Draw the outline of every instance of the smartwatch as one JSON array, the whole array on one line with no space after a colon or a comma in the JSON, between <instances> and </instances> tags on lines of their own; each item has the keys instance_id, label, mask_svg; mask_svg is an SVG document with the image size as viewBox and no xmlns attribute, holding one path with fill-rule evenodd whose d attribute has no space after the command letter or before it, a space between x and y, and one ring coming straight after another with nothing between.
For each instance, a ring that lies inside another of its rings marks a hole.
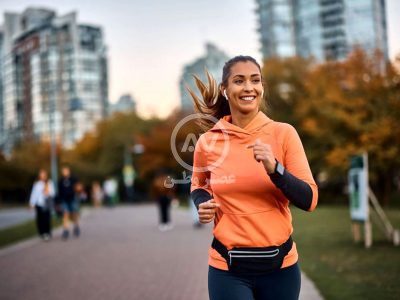
<instances>
[{"instance_id":1,"label":"smartwatch","mask_svg":"<svg viewBox=\"0 0 400 300\"><path fill-rule=\"evenodd\" d=\"M284 175L284 171L285 169L281 163L277 160L276 159L276 164L274 172L270 174L270 176L279 177L283 176Z\"/></svg>"}]
</instances>

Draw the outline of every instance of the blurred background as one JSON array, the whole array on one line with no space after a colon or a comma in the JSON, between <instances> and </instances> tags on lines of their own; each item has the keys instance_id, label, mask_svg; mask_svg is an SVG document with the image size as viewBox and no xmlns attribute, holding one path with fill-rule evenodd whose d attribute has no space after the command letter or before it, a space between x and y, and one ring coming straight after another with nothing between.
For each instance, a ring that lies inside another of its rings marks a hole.
<instances>
[{"instance_id":1,"label":"blurred background","mask_svg":"<svg viewBox=\"0 0 400 300\"><path fill-rule=\"evenodd\" d=\"M363 244L353 242L350 229L348 174L351 156L368 153L370 185L393 227L400 227L400 0L319 0L159 1L90 1L0 0L0 222L0 243L3 247L35 235L35 227L32 213L27 211L29 197L39 169L46 169L54 183L60 180L60 167L67 164L83 187L83 206L89 212L86 220L89 232L90 220L134 218L139 223L141 214L150 214L156 225L158 217L145 209L154 204L153 182L162 173L181 179L185 170L173 156L171 147L183 148L190 133L197 135L201 132L195 123L188 123L180 129L172 146L171 135L178 122L194 111L186 86L194 88L192 73L204 78L204 67L219 81L224 63L231 57L240 54L253 56L260 62L267 87L267 113L272 119L292 124L299 132L320 191L319 207L310 215L293 208L293 220L303 269L325 299L399 299L400 251L386 237L378 225L372 225L373 247L365 250ZM175 231L181 228L192 226L181 213L188 213L189 183L175 185L173 219L177 219ZM97 187L104 191L111 178L117 189L110 202L99 201L117 208L112 216L110 210L95 212L94 207L101 206L95 198ZM161 292L158 298L144 294L134 299L181 299ZM181 152L181 159L191 165L193 152ZM202 233L205 251L211 237L208 229ZM0 272L4 278L18 278L17 273L10 277L5 272L8 260ZM121 223L121 228L129 228L139 224ZM19 294L14 290L8 290L7 298ZM117 298L128 298L121 288ZM101 226L96 224L93 228L93 237ZM61 221L54 215L54 225L59 226ZM137 231L136 242L144 235ZM16 289L21 280L14 280ZM200 233L188 231L188 236ZM128 269L123 276L131 276Z\"/></svg>"}]
</instances>

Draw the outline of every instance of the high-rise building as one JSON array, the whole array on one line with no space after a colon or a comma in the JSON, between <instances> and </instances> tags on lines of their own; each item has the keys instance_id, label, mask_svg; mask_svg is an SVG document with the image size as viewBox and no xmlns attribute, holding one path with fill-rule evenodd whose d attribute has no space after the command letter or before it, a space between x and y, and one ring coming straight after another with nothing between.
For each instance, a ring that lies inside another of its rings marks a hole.
<instances>
[{"instance_id":1,"label":"high-rise building","mask_svg":"<svg viewBox=\"0 0 400 300\"><path fill-rule=\"evenodd\" d=\"M260 25L259 30L261 34L261 50L264 57L288 57L296 55L295 40L293 8L292 0L257 0L259 6L258 8Z\"/></svg>"},{"instance_id":2,"label":"high-rise building","mask_svg":"<svg viewBox=\"0 0 400 300\"><path fill-rule=\"evenodd\" d=\"M116 112L126 112L124 113L131 112L135 112L136 110L136 102L132 97L130 94L123 94L116 103L110 104L109 109L110 113L108 114L112 114Z\"/></svg>"},{"instance_id":3,"label":"high-rise building","mask_svg":"<svg viewBox=\"0 0 400 300\"><path fill-rule=\"evenodd\" d=\"M3 128L0 124L0 147L7 153L17 141L37 139L48 139L52 129L62 145L70 147L87 131L93 129L95 124L106 115L108 102L107 66L106 49L103 40L102 28L95 26L78 24L75 11L63 16L57 16L54 11L41 8L28 8L22 14L12 13L5 13L4 17L2 54L0 59L1 65L3 89L3 100L0 108L2 112Z\"/></svg>"},{"instance_id":4,"label":"high-rise building","mask_svg":"<svg viewBox=\"0 0 400 300\"><path fill-rule=\"evenodd\" d=\"M182 110L189 111L193 111L193 103L191 97L186 88L187 86L196 93L198 92L197 88L195 85L192 75L193 74L197 75L203 82L207 82L205 71L206 68L210 74L216 79L219 84L222 78L222 69L225 63L225 62L229 60L228 56L222 51L218 49L214 44L208 43L206 46L206 54L193 62L188 64L184 67L182 76L180 80L181 106Z\"/></svg>"},{"instance_id":5,"label":"high-rise building","mask_svg":"<svg viewBox=\"0 0 400 300\"><path fill-rule=\"evenodd\" d=\"M318 61L343 59L356 45L370 53L378 48L387 60L388 54L385 8L385 0L257 0L259 17L262 51L264 58L276 56L281 57L287 57L297 55L303 57L308 57L312 56Z\"/></svg>"}]
</instances>

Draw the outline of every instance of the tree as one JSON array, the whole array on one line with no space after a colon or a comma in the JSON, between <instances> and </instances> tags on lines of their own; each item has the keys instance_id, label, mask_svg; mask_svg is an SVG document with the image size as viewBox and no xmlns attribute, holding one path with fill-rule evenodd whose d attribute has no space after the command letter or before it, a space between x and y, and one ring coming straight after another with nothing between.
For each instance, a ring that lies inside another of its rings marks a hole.
<instances>
[{"instance_id":1,"label":"tree","mask_svg":"<svg viewBox=\"0 0 400 300\"><path fill-rule=\"evenodd\" d=\"M272 82L271 103L284 112L278 114L281 120L293 124L298 130L301 137L314 172L327 174L330 182L346 182L350 156L366 151L369 155L370 178L373 185L387 204L393 184L393 179L400 168L400 76L394 65L399 62L384 64L382 55L378 52L370 57L358 48L344 61L327 63L319 65L303 63L297 59L278 61L265 65L264 72L271 72L268 77L273 78ZM288 85L289 94L284 94L277 92L282 82Z\"/></svg>"}]
</instances>

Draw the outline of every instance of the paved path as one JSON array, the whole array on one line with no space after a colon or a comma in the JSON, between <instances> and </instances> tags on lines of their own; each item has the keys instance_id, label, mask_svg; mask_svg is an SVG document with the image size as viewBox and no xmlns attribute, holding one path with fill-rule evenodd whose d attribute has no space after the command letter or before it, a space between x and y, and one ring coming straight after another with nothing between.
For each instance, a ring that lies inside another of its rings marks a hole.
<instances>
[{"instance_id":1,"label":"paved path","mask_svg":"<svg viewBox=\"0 0 400 300\"><path fill-rule=\"evenodd\" d=\"M60 232L55 232L55 237L50 243L42 242L38 238L0 250L0 299L69 299L97 299L184 300L208 300L207 287L207 252L211 237L211 226L196 230L192 228L189 212L179 209L173 210L174 230L161 233L157 228L157 214L156 207L147 205L94 210L84 216L82 222L82 236L78 239L71 239L65 242L60 240ZM321 299L309 281L303 279L302 299L313 300Z\"/></svg>"},{"instance_id":2,"label":"paved path","mask_svg":"<svg viewBox=\"0 0 400 300\"><path fill-rule=\"evenodd\" d=\"M1 229L15 225L19 224L32 219L34 218L35 214L34 210L30 210L27 208L8 208L6 209L1 209L0 212L0 229Z\"/></svg>"}]
</instances>

